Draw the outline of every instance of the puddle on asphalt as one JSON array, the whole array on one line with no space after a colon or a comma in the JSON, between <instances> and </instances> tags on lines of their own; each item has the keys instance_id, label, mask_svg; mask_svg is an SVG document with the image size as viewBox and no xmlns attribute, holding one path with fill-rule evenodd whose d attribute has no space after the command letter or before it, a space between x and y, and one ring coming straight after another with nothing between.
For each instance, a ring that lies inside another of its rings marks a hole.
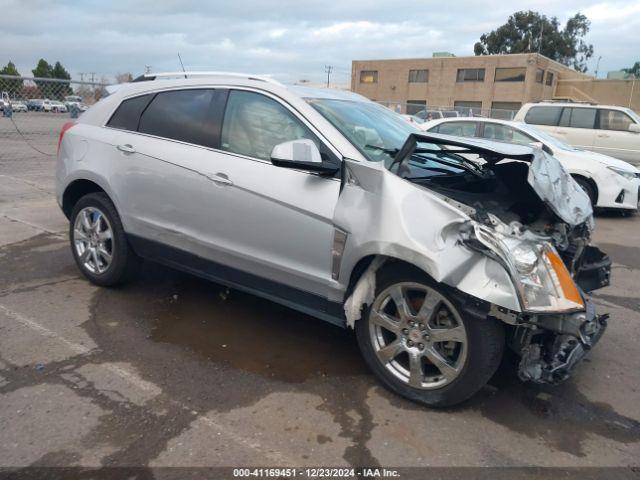
<instances>
[{"instance_id":1,"label":"puddle on asphalt","mask_svg":"<svg viewBox=\"0 0 640 480\"><path fill-rule=\"evenodd\" d=\"M485 389L478 395L467 403L468 407L478 410L484 417L513 431L534 438L542 438L554 450L566 452L578 457L587 456L582 444L593 434L626 444L640 442L640 422L617 413L610 405L600 402L592 402L578 390L572 378L557 386L544 386L520 382L506 362L490 382L495 390Z\"/></svg>"},{"instance_id":2,"label":"puddle on asphalt","mask_svg":"<svg viewBox=\"0 0 640 480\"><path fill-rule=\"evenodd\" d=\"M187 348L213 362L223 362L235 368L241 369L286 382L302 382L311 377L351 375L367 373L352 333L317 319L252 295L233 290L227 293L225 288L210 282L179 276L179 280L175 284L171 294L157 305L151 337L152 341L169 343Z\"/></svg>"}]
</instances>

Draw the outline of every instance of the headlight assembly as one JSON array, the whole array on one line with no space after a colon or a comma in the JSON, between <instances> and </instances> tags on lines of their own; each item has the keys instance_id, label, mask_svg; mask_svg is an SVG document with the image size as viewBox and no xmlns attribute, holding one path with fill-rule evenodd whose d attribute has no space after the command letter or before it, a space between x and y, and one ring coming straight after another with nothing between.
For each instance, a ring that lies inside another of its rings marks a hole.
<instances>
[{"instance_id":1,"label":"headlight assembly","mask_svg":"<svg viewBox=\"0 0 640 480\"><path fill-rule=\"evenodd\" d=\"M474 224L474 238L492 252L494 257L506 267L516 287L524 311L535 312L554 312L580 310L584 308L584 302L581 295L564 263L551 243L543 240L519 238L513 236L500 233L479 224Z\"/></svg>"},{"instance_id":2,"label":"headlight assembly","mask_svg":"<svg viewBox=\"0 0 640 480\"><path fill-rule=\"evenodd\" d=\"M607 168L612 171L622 176L628 180L632 180L632 179L636 178L636 173L619 168L618 167L608 166Z\"/></svg>"}]
</instances>

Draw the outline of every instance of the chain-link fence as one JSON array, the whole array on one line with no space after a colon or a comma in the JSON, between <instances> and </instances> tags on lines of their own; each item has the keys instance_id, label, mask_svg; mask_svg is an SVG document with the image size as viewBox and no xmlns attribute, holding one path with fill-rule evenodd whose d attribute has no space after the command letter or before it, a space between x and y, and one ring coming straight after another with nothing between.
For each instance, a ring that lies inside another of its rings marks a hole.
<instances>
[{"instance_id":1,"label":"chain-link fence","mask_svg":"<svg viewBox=\"0 0 640 480\"><path fill-rule=\"evenodd\" d=\"M500 119L505 120L512 120L517 112L517 110L496 109L485 109L479 106L464 105L448 106L434 106L423 103L405 103L390 101L379 101L376 102L389 108L397 113L409 116L416 122L432 120L450 117L483 117Z\"/></svg>"},{"instance_id":2,"label":"chain-link fence","mask_svg":"<svg viewBox=\"0 0 640 480\"><path fill-rule=\"evenodd\" d=\"M37 155L55 155L58 135L63 124L71 119L75 118L107 93L103 83L84 82L46 78L22 77L6 75L0 75L0 161L17 161Z\"/></svg>"}]
</instances>

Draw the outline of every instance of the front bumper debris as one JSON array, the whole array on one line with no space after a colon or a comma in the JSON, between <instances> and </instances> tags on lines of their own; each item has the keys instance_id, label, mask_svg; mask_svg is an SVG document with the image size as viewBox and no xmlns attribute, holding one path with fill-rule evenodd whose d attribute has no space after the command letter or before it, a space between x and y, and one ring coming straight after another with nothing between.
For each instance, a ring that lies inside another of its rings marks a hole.
<instances>
[{"instance_id":1,"label":"front bumper debris","mask_svg":"<svg viewBox=\"0 0 640 480\"><path fill-rule=\"evenodd\" d=\"M592 303L586 299L586 311L563 315L547 315L538 317L526 326L517 327L511 341L512 347L519 349L521 357L518 370L519 377L524 381L532 381L536 383L547 383L556 384L568 378L572 370L599 340L605 331L609 314L597 315Z\"/></svg>"}]
</instances>

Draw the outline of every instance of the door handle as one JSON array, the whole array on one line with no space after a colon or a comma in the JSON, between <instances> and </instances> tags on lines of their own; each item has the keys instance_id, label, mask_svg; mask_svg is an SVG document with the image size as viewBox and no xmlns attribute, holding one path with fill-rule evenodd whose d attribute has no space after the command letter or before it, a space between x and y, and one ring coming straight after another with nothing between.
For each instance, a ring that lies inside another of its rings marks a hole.
<instances>
[{"instance_id":1,"label":"door handle","mask_svg":"<svg viewBox=\"0 0 640 480\"><path fill-rule=\"evenodd\" d=\"M564 134L568 133L566 131L558 130L557 129L556 133L560 134Z\"/></svg>"},{"instance_id":2,"label":"door handle","mask_svg":"<svg viewBox=\"0 0 640 480\"><path fill-rule=\"evenodd\" d=\"M132 154L137 152L136 151L131 144L124 144L123 145L119 145L118 144L117 149L124 153Z\"/></svg>"},{"instance_id":3,"label":"door handle","mask_svg":"<svg viewBox=\"0 0 640 480\"><path fill-rule=\"evenodd\" d=\"M215 183L221 185L225 186L229 186L233 185L233 181L230 180L226 174L222 173L217 173L213 175L207 175L207 179L208 178Z\"/></svg>"},{"instance_id":4,"label":"door handle","mask_svg":"<svg viewBox=\"0 0 640 480\"><path fill-rule=\"evenodd\" d=\"M607 134L598 134L597 137L602 138L609 138L609 135Z\"/></svg>"}]
</instances>

